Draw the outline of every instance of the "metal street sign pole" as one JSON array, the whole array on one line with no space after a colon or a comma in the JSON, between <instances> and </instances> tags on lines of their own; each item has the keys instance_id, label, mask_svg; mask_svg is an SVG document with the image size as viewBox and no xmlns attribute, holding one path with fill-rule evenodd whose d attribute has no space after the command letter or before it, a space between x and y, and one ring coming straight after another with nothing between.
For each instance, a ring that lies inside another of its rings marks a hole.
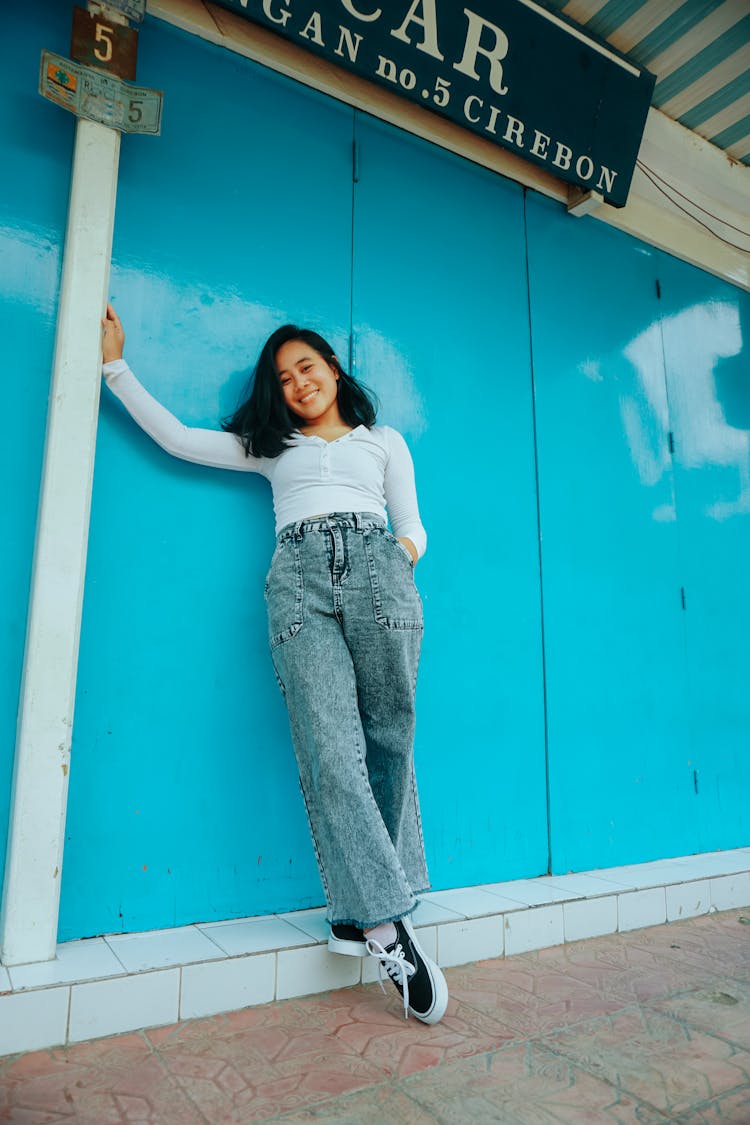
<instances>
[{"instance_id":1,"label":"metal street sign pole","mask_svg":"<svg viewBox=\"0 0 750 1125\"><path fill-rule=\"evenodd\" d=\"M53 960L56 950L72 733L101 375L101 318L108 292L121 131L159 132L162 97L112 76L44 52L41 73L42 86L50 82L57 103L77 114L70 194L30 596L16 744L4 886L0 914L0 960L7 965Z\"/></svg>"}]
</instances>

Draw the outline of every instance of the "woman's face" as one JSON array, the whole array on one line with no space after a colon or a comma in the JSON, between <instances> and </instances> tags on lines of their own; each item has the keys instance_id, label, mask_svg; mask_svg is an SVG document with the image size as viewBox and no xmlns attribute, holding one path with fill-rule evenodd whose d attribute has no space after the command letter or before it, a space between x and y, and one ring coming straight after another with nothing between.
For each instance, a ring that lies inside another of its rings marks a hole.
<instances>
[{"instance_id":1,"label":"woman's face","mask_svg":"<svg viewBox=\"0 0 750 1125\"><path fill-rule=\"evenodd\" d=\"M341 419L338 408L338 371L313 348L302 341L292 340L281 346L276 354L276 363L283 395L288 407L301 421L300 429L314 425L341 424Z\"/></svg>"}]
</instances>

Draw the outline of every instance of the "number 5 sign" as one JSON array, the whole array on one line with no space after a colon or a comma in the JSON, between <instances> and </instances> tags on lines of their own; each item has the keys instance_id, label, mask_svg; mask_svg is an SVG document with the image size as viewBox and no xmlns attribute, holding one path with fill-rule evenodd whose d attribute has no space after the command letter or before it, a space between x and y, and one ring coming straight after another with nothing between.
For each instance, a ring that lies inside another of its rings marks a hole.
<instances>
[{"instance_id":1,"label":"number 5 sign","mask_svg":"<svg viewBox=\"0 0 750 1125\"><path fill-rule=\"evenodd\" d=\"M82 66L47 51L42 51L40 69L39 92L45 97L80 117L91 119L123 132L155 134L160 134L163 96L161 92L149 88L132 85L92 67Z\"/></svg>"},{"instance_id":2,"label":"number 5 sign","mask_svg":"<svg viewBox=\"0 0 750 1125\"><path fill-rule=\"evenodd\" d=\"M126 25L110 21L100 13L93 13L79 7L74 7L71 41L71 57L80 63L103 70L122 79L134 80L136 76L136 60L138 32Z\"/></svg>"}]
</instances>

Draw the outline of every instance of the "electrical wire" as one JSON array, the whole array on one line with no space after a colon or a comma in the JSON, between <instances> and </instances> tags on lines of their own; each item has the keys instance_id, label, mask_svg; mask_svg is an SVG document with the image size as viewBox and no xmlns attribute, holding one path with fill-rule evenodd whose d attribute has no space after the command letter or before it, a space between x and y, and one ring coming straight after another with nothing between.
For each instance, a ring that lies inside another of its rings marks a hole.
<instances>
[{"instance_id":1,"label":"electrical wire","mask_svg":"<svg viewBox=\"0 0 750 1125\"><path fill-rule=\"evenodd\" d=\"M658 182L642 162L638 161L639 166L655 188L668 199L671 204L690 218L720 241L733 248L741 252L746 253L750 252L750 248L742 246L725 238L706 223L701 220L693 213L676 201Z\"/></svg>"},{"instance_id":2,"label":"electrical wire","mask_svg":"<svg viewBox=\"0 0 750 1125\"><path fill-rule=\"evenodd\" d=\"M637 162L642 169L658 179L662 184L703 213L736 231L744 236L750 237L750 231L738 227L698 204L696 201L687 196L653 169L650 168L643 162L639 160Z\"/></svg>"}]
</instances>

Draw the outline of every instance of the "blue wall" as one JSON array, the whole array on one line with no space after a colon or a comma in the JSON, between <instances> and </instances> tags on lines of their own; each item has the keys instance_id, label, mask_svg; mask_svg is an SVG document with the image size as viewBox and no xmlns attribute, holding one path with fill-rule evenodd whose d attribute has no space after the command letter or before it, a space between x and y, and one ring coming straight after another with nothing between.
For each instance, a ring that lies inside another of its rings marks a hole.
<instances>
[{"instance_id":1,"label":"blue wall","mask_svg":"<svg viewBox=\"0 0 750 1125\"><path fill-rule=\"evenodd\" d=\"M163 136L123 138L111 291L128 331L126 355L146 385L188 424L216 425L241 395L257 348L274 327L292 318L320 329L381 397L381 419L403 430L413 451L430 547L416 574L427 612L416 749L430 870L435 887L458 886L748 843L745 659L749 598L744 577L750 507L749 296L593 220L571 220L558 205L230 54L148 18L142 29L138 80L165 89ZM60 939L317 905L322 901L282 705L266 649L262 583L274 540L270 495L264 480L175 462L153 445L105 392L98 441L62 889ZM33 33L17 13L14 95L38 124L32 135L9 109L0 145L21 170L18 193L2 182L2 236L12 248L0 343L16 416L4 479L22 482L11 499L12 548L4 557L2 731L0 816L6 811L70 158L71 118L39 99L27 83L42 45L66 51L66 19L49 0Z\"/></svg>"},{"instance_id":2,"label":"blue wall","mask_svg":"<svg viewBox=\"0 0 750 1125\"><path fill-rule=\"evenodd\" d=\"M23 657L27 607L44 439L72 150L74 118L37 95L40 47L66 52L70 37L69 12L61 6L46 2L43 19L31 21L18 4L3 13L3 41L14 46L2 58L5 87L0 103L0 300L0 361L3 373L3 438L0 444L0 485L3 532L0 558L0 887L2 882L18 700ZM44 22L44 43L39 35Z\"/></svg>"}]
</instances>

